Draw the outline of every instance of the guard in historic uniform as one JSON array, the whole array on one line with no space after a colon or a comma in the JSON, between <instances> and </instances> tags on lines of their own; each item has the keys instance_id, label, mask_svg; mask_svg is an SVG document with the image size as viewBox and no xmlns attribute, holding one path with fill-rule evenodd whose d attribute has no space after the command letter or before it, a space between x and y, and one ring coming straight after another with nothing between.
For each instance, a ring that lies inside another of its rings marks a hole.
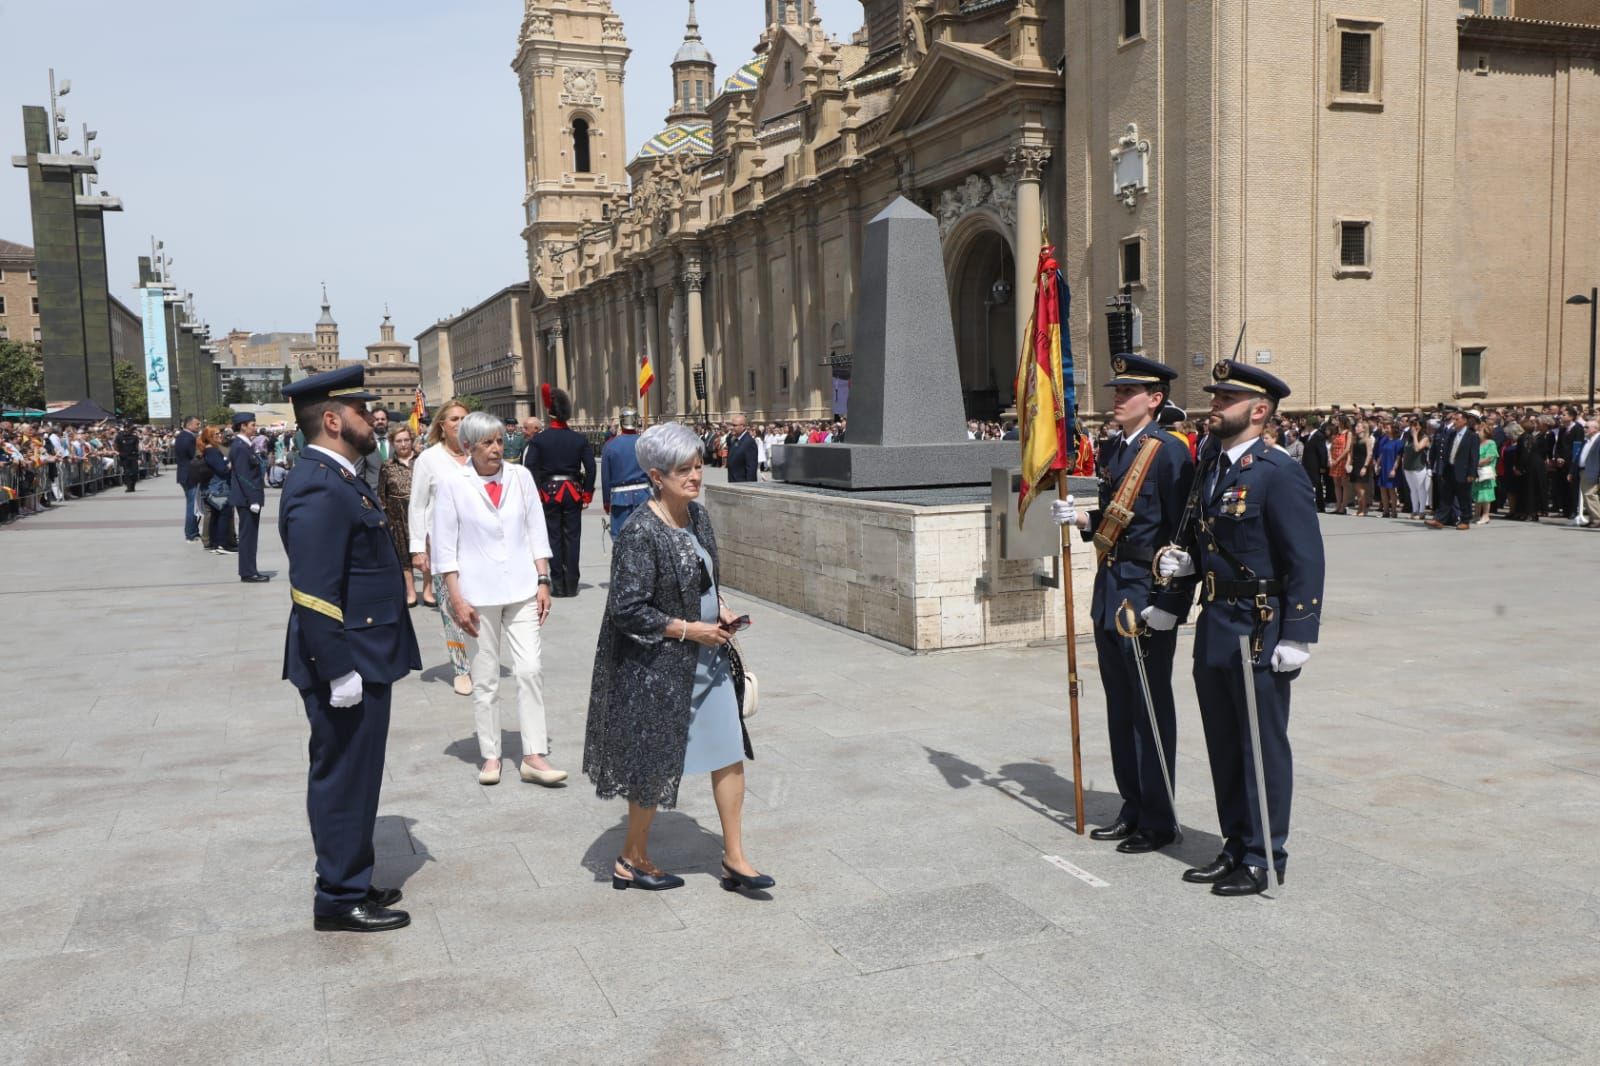
<instances>
[{"instance_id":1,"label":"guard in historic uniform","mask_svg":"<svg viewBox=\"0 0 1600 1066\"><path fill-rule=\"evenodd\" d=\"M1175 707L1171 681L1177 626L1186 615L1191 597L1182 590L1156 588L1152 566L1156 550L1172 541L1191 489L1194 466L1186 441L1155 424L1177 372L1158 361L1124 353L1112 359L1113 419L1121 429L1121 438L1107 447L1098 511L1079 511L1072 497L1051 504L1056 523L1075 526L1096 545L1098 563L1091 609L1099 667L1105 692L1113 770L1122 805L1114 821L1090 833L1096 840L1118 840L1121 853L1145 853L1163 848L1179 837L1172 795L1176 737Z\"/></svg>"},{"instance_id":2,"label":"guard in historic uniform","mask_svg":"<svg viewBox=\"0 0 1600 1066\"><path fill-rule=\"evenodd\" d=\"M114 439L113 444L118 454L121 474L126 493L135 492L139 476L139 456L140 440L130 421L124 421Z\"/></svg>"},{"instance_id":3,"label":"guard in historic uniform","mask_svg":"<svg viewBox=\"0 0 1600 1066\"><path fill-rule=\"evenodd\" d=\"M617 537L635 509L650 499L650 483L647 474L639 467L636 456L639 427L639 415L635 409L626 406L621 413L619 434L606 443L601 452L601 487L603 508L610 519L610 529L613 540Z\"/></svg>"},{"instance_id":4,"label":"guard in historic uniform","mask_svg":"<svg viewBox=\"0 0 1600 1066\"><path fill-rule=\"evenodd\" d=\"M569 597L578 595L582 513L592 500L595 477L595 460L592 446L586 437L570 429L567 424L572 414L572 402L567 393L544 384L543 397L550 426L527 442L522 462L532 473L543 503L552 555L550 567L554 596Z\"/></svg>"},{"instance_id":5,"label":"guard in historic uniform","mask_svg":"<svg viewBox=\"0 0 1600 1066\"><path fill-rule=\"evenodd\" d=\"M1212 864L1186 871L1184 881L1211 884L1215 895L1238 896L1266 891L1269 867L1284 875L1292 793L1292 758L1287 733L1291 682L1310 657L1309 645L1317 640L1323 599L1324 555L1313 488L1301 464L1261 440L1262 430L1291 391L1279 378L1247 364L1225 360L1216 366L1210 386L1212 440L1199 465L1198 522L1157 559L1158 574L1188 587L1199 584L1202 607L1195 636L1194 677L1206 739L1224 848ZM1251 737L1260 734L1259 759Z\"/></svg>"},{"instance_id":6,"label":"guard in historic uniform","mask_svg":"<svg viewBox=\"0 0 1600 1066\"><path fill-rule=\"evenodd\" d=\"M260 572L257 565L257 552L261 511L265 501L264 474L260 458L250 444L256 428L256 417L253 413L240 412L233 414L232 425L235 435L229 447L229 505L234 507L238 523L238 573L243 583L266 583L271 577Z\"/></svg>"},{"instance_id":7,"label":"guard in historic uniform","mask_svg":"<svg viewBox=\"0 0 1600 1066\"><path fill-rule=\"evenodd\" d=\"M401 569L380 500L357 472L357 461L376 447L366 403L379 397L364 388L361 366L314 375L284 387L307 445L283 486L278 528L288 556L292 603L286 641L284 676L299 689L310 724L310 769L306 803L317 857L313 924L317 930L383 931L408 925L409 915L391 907L401 899L400 890L373 887L374 834L389 722L392 684L422 666L406 603Z\"/></svg>"}]
</instances>

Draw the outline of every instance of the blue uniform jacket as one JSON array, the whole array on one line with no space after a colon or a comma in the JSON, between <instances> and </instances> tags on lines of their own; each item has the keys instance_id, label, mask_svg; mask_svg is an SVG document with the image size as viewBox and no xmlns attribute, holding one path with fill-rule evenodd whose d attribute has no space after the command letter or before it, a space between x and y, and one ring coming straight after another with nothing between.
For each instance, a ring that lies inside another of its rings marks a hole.
<instances>
[{"instance_id":1,"label":"blue uniform jacket","mask_svg":"<svg viewBox=\"0 0 1600 1066\"><path fill-rule=\"evenodd\" d=\"M1155 591L1151 560L1157 550L1172 543L1177 533L1177 526L1191 490L1194 468L1186 439L1151 424L1129 444L1110 444L1100 486L1100 510L1090 513L1090 526L1081 536L1090 541L1147 436L1154 434L1162 445L1132 506L1134 516L1118 541L1118 548L1128 547L1130 555L1144 556L1143 561L1125 558L1098 567L1091 612L1096 626L1114 630L1117 612L1125 598L1137 612L1151 605L1185 619L1193 596L1175 586Z\"/></svg>"},{"instance_id":2,"label":"blue uniform jacket","mask_svg":"<svg viewBox=\"0 0 1600 1066\"><path fill-rule=\"evenodd\" d=\"M523 454L523 465L532 472L537 486L542 489L551 475L562 475L573 479L585 495L593 494L595 478L595 461L592 445L584 436L563 426L556 426L536 434L526 445Z\"/></svg>"},{"instance_id":3,"label":"blue uniform jacket","mask_svg":"<svg viewBox=\"0 0 1600 1066\"><path fill-rule=\"evenodd\" d=\"M247 507L253 504L264 505L265 495L261 462L250 443L241 437L235 437L230 446L229 457L230 466L229 503L236 507Z\"/></svg>"},{"instance_id":4,"label":"blue uniform jacket","mask_svg":"<svg viewBox=\"0 0 1600 1066\"><path fill-rule=\"evenodd\" d=\"M367 682L391 683L422 666L405 598L404 583L383 509L371 488L328 456L308 448L288 475L280 499L279 531L289 560L292 607L286 638L284 677L304 691L355 671Z\"/></svg>"},{"instance_id":5,"label":"blue uniform jacket","mask_svg":"<svg viewBox=\"0 0 1600 1066\"><path fill-rule=\"evenodd\" d=\"M648 475L639 466L636 455L638 435L625 433L612 438L601 450L601 474L602 502L608 511L612 507L633 507L643 504L650 497ZM618 486L638 485L642 487L616 493Z\"/></svg>"},{"instance_id":6,"label":"blue uniform jacket","mask_svg":"<svg viewBox=\"0 0 1600 1066\"><path fill-rule=\"evenodd\" d=\"M1220 448L1214 443L1201 464L1203 521L1193 527L1195 575L1186 585L1199 584L1203 611L1196 625L1196 663L1213 667L1237 666L1240 635L1250 635L1256 623L1252 600L1207 599L1206 575L1213 574L1218 581L1246 579L1217 548L1224 548L1258 580L1277 580L1283 591L1271 600L1275 617L1265 630L1260 666L1268 663L1279 639L1313 644L1318 638L1324 591L1325 559L1313 488L1300 463L1258 439L1212 486L1210 482Z\"/></svg>"}]
</instances>

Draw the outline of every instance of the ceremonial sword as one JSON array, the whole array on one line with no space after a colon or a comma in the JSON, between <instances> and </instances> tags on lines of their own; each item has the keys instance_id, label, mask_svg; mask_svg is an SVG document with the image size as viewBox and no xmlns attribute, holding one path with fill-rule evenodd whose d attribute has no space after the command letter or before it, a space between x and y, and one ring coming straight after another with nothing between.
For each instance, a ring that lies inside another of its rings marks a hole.
<instances>
[{"instance_id":1,"label":"ceremonial sword","mask_svg":"<svg viewBox=\"0 0 1600 1066\"><path fill-rule=\"evenodd\" d=\"M1254 685L1254 672L1249 636L1240 634L1241 661L1257 789L1259 816L1261 820L1264 850L1268 868L1265 872L1269 887L1275 879L1280 890L1283 883L1282 875L1277 871L1274 850L1274 844L1268 805L1257 700Z\"/></svg>"},{"instance_id":2,"label":"ceremonial sword","mask_svg":"<svg viewBox=\"0 0 1600 1066\"><path fill-rule=\"evenodd\" d=\"M1136 668L1150 721L1159 765L1171 809L1173 814L1177 841L1182 841L1181 825L1177 817L1174 788L1165 753L1159 724L1149 683L1145 661L1145 651L1139 639L1145 628L1145 624L1128 600L1124 599L1116 615L1116 627L1119 633L1129 639L1133 645Z\"/></svg>"}]
</instances>

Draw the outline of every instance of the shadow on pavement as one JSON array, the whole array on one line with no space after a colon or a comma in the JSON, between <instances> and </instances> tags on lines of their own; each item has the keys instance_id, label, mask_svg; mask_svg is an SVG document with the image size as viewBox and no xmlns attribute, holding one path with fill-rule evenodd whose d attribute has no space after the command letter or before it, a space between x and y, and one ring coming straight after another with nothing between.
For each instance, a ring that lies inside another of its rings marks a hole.
<instances>
[{"instance_id":1,"label":"shadow on pavement","mask_svg":"<svg viewBox=\"0 0 1600 1066\"><path fill-rule=\"evenodd\" d=\"M722 837L705 829L692 817L677 811L659 811L651 828L649 853L651 859L664 871L686 877L701 872L719 879L722 856ZM615 859L621 854L627 826L625 814L589 846L581 860L581 865L592 873L596 881L610 882ZM752 899L769 899L766 893L746 893Z\"/></svg>"}]
</instances>

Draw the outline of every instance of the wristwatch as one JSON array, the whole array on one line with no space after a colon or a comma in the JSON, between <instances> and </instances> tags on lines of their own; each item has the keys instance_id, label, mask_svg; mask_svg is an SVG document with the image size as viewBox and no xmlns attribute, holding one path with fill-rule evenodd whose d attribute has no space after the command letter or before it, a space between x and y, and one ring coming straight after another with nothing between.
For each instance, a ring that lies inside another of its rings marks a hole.
<instances>
[{"instance_id":1,"label":"wristwatch","mask_svg":"<svg viewBox=\"0 0 1600 1066\"><path fill-rule=\"evenodd\" d=\"M552 579L548 576L540 575L537 580L538 585L543 586L552 586Z\"/></svg>"}]
</instances>

